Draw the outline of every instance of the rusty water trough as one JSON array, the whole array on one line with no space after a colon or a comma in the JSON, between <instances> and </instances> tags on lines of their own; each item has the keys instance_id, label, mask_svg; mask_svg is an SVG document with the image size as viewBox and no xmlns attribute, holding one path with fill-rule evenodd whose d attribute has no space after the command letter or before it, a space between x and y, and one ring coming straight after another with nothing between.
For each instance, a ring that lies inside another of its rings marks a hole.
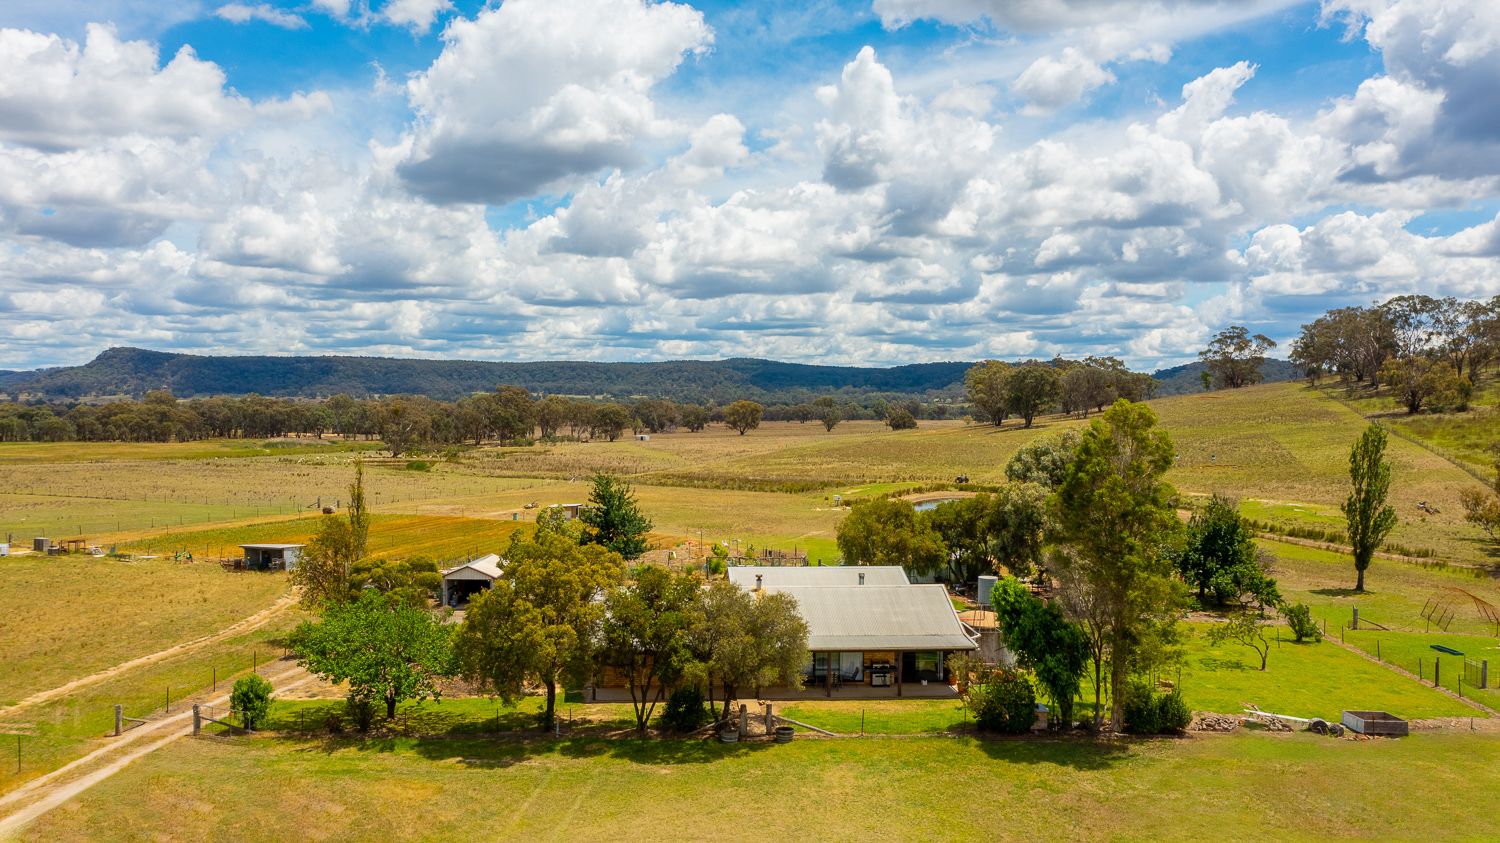
<instances>
[{"instance_id":1,"label":"rusty water trough","mask_svg":"<svg viewBox=\"0 0 1500 843\"><path fill-rule=\"evenodd\" d=\"M1342 714L1342 722L1344 726L1360 734L1379 736L1407 736L1409 732L1407 721L1383 711L1352 711L1344 710Z\"/></svg>"}]
</instances>

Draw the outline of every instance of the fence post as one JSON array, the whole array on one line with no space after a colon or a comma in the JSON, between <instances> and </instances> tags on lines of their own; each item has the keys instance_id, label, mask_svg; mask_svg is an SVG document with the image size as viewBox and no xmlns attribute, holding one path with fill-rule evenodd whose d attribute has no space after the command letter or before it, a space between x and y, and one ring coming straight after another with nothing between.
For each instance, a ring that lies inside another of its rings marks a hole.
<instances>
[{"instance_id":1,"label":"fence post","mask_svg":"<svg viewBox=\"0 0 1500 843\"><path fill-rule=\"evenodd\" d=\"M123 719L122 708L122 704L116 704L114 707L115 722L114 729L114 736L119 737L122 733Z\"/></svg>"},{"instance_id":2,"label":"fence post","mask_svg":"<svg viewBox=\"0 0 1500 843\"><path fill-rule=\"evenodd\" d=\"M194 703L192 707L192 723L193 721L192 733L195 737L199 735L201 730L201 717L199 704Z\"/></svg>"},{"instance_id":3,"label":"fence post","mask_svg":"<svg viewBox=\"0 0 1500 843\"><path fill-rule=\"evenodd\" d=\"M1433 684L1435 688L1439 686L1440 682L1440 664L1441 662L1440 657L1435 657L1435 664Z\"/></svg>"}]
</instances>

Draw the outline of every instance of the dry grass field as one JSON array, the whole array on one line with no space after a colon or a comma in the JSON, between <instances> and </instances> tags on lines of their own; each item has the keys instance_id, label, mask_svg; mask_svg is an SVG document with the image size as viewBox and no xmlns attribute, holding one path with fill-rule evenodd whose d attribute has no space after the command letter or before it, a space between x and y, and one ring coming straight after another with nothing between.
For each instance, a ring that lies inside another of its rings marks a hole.
<instances>
[{"instance_id":1,"label":"dry grass field","mask_svg":"<svg viewBox=\"0 0 1500 843\"><path fill-rule=\"evenodd\" d=\"M1080 741L993 741L951 737L797 740L787 745L586 739L282 740L272 737L186 739L148 758L23 831L22 841L98 840L101 828L117 839L276 840L626 839L755 841L768 839L969 840L1474 840L1486 838L1500 798L1486 783L1500 759L1500 737L1451 733L1364 743L1298 735L1253 734L1107 743Z\"/></svg>"},{"instance_id":2,"label":"dry grass field","mask_svg":"<svg viewBox=\"0 0 1500 843\"><path fill-rule=\"evenodd\" d=\"M214 565L177 563L170 560L127 561L79 556L61 557L24 556L0 559L0 708L80 676L218 631L273 604L288 588L282 574L231 574Z\"/></svg>"}]
</instances>

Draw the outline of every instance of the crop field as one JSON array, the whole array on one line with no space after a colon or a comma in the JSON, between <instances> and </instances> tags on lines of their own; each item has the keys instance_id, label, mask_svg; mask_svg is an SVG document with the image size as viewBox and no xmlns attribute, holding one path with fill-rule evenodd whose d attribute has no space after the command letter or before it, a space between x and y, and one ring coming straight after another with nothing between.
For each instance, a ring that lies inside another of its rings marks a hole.
<instances>
[{"instance_id":1,"label":"crop field","mask_svg":"<svg viewBox=\"0 0 1500 843\"><path fill-rule=\"evenodd\" d=\"M0 677L0 707L94 671L218 631L273 604L286 590L285 576L278 574L232 574L213 565L176 563L169 560L127 561L79 556L48 557L26 556L0 559Z\"/></svg>"},{"instance_id":2,"label":"crop field","mask_svg":"<svg viewBox=\"0 0 1500 843\"><path fill-rule=\"evenodd\" d=\"M1500 759L1500 737L1454 732L1375 742L1334 741L1312 735L1243 735L1108 743L934 738L799 739L787 745L586 739L292 739L272 737L186 739L150 756L24 830L21 840L92 840L103 827L119 838L151 839L170 826L174 838L194 840L568 838L737 841L782 838L898 840L1095 840L1102 839L1235 840L1467 840L1487 837L1500 797L1486 782Z\"/></svg>"},{"instance_id":3,"label":"crop field","mask_svg":"<svg viewBox=\"0 0 1500 843\"><path fill-rule=\"evenodd\" d=\"M518 524L514 522L440 515L391 515L376 513L371 518L369 537L369 555L383 558L422 557L438 561L474 556L501 550ZM281 521L165 533L120 545L121 551L176 555L192 553L195 558L216 560L240 555L239 543L306 543L318 529L319 515Z\"/></svg>"}]
</instances>

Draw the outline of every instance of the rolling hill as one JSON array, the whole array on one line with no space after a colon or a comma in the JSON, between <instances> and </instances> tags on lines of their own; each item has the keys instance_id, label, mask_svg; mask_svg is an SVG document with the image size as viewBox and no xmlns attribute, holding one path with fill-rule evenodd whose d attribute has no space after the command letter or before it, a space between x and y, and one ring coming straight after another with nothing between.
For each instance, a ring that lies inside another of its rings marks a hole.
<instances>
[{"instance_id":1,"label":"rolling hill","mask_svg":"<svg viewBox=\"0 0 1500 843\"><path fill-rule=\"evenodd\" d=\"M745 358L714 361L679 361L640 363L611 363L566 361L496 362L339 356L200 356L121 347L108 349L85 365L7 374L1 388L35 398L64 399L125 395L138 397L153 389L166 389L181 397L256 394L281 397L314 397L345 393L353 396L419 394L445 400L492 389L498 384L516 384L538 393L621 397L658 396L684 400L782 399L801 400L806 394L841 391L917 394L960 388L968 362L925 363L885 368L809 365Z\"/></svg>"}]
</instances>

